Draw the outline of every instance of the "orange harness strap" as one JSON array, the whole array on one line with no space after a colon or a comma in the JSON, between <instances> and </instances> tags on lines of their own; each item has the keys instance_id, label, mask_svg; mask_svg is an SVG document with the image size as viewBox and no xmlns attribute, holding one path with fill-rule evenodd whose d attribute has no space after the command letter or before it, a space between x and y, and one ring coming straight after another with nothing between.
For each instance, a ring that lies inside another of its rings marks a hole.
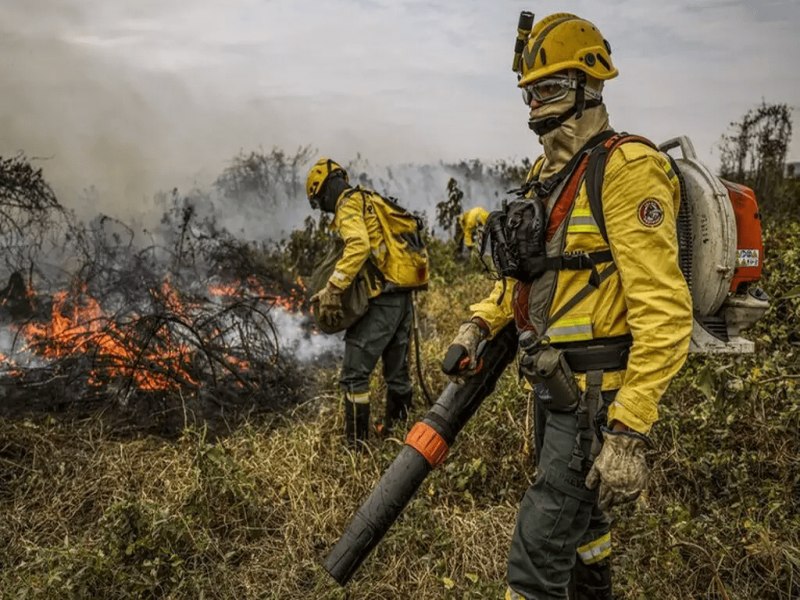
<instances>
[{"instance_id":1,"label":"orange harness strap","mask_svg":"<svg viewBox=\"0 0 800 600\"><path fill-rule=\"evenodd\" d=\"M580 161L573 171L555 202L552 209L546 230L545 239L550 241L571 210L580 190L582 183L587 176L591 153L587 153ZM515 288L512 305L515 321L519 331L533 330L533 326L528 315L528 305L532 284L519 282ZM606 151L606 158L622 144L630 142L641 142L651 147L655 147L652 142L640 136L621 133L617 133L606 140L602 144Z\"/></svg>"},{"instance_id":2,"label":"orange harness strap","mask_svg":"<svg viewBox=\"0 0 800 600\"><path fill-rule=\"evenodd\" d=\"M589 155L587 154L581 159L563 188L552 209L545 234L545 240L550 241L557 230L571 210L578 193L589 163ZM528 303L532 284L519 282L515 288L512 306L514 313L515 321L519 331L533 330L533 326L528 315ZM612 143L621 136L617 134L608 139L603 145Z\"/></svg>"},{"instance_id":3,"label":"orange harness strap","mask_svg":"<svg viewBox=\"0 0 800 600\"><path fill-rule=\"evenodd\" d=\"M447 443L438 432L429 425L421 421L415 423L407 435L405 443L419 452L433 468L443 463L449 448Z\"/></svg>"},{"instance_id":4,"label":"orange harness strap","mask_svg":"<svg viewBox=\"0 0 800 600\"><path fill-rule=\"evenodd\" d=\"M604 144L609 150L609 155L618 147L624 143L635 142L639 142L656 149L658 148L648 139L638 135L628 134L620 134L609 139Z\"/></svg>"},{"instance_id":5,"label":"orange harness strap","mask_svg":"<svg viewBox=\"0 0 800 600\"><path fill-rule=\"evenodd\" d=\"M532 288L532 283L520 281L514 286L512 300L512 308L516 325L519 332L530 331L535 331L528 312L529 299Z\"/></svg>"},{"instance_id":6,"label":"orange harness strap","mask_svg":"<svg viewBox=\"0 0 800 600\"><path fill-rule=\"evenodd\" d=\"M586 154L577 165L556 201L552 209L546 232L546 240L550 240L569 212L577 196L587 170L590 154ZM602 144L606 149L609 156L621 144L633 141L640 142L653 146L652 142L640 136L618 133L607 139Z\"/></svg>"},{"instance_id":7,"label":"orange harness strap","mask_svg":"<svg viewBox=\"0 0 800 600\"><path fill-rule=\"evenodd\" d=\"M588 155L581 160L553 206L547 228L545 240L550 241L558 228L564 220L572 207L588 164Z\"/></svg>"}]
</instances>

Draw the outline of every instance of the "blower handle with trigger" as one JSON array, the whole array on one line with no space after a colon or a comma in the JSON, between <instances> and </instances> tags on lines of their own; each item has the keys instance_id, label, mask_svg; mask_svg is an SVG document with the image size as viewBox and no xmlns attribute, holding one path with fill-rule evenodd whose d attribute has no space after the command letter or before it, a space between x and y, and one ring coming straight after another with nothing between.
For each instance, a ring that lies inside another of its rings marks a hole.
<instances>
[{"instance_id":1,"label":"blower handle with trigger","mask_svg":"<svg viewBox=\"0 0 800 600\"><path fill-rule=\"evenodd\" d=\"M470 358L467 348L460 344L456 344L449 347L442 363L442 371L447 375L457 375L469 368ZM481 357L487 341L485 339L478 344L476 352L477 361L475 373L479 372L483 366L483 358Z\"/></svg>"}]
</instances>

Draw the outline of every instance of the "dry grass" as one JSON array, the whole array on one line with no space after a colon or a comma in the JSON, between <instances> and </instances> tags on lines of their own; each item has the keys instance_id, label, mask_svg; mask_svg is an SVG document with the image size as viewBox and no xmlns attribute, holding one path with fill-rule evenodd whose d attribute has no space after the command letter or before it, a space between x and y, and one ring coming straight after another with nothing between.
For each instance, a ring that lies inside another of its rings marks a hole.
<instances>
[{"instance_id":1,"label":"dry grass","mask_svg":"<svg viewBox=\"0 0 800 600\"><path fill-rule=\"evenodd\" d=\"M533 477L528 407L512 373L505 374L497 391L463 432L448 462L425 481L418 495L344 592L319 567L356 508L401 447L398 438L373 443L365 456L345 450L339 433L342 426L334 372L321 373L318 394L293 410L242 426L224 438L213 440L201 430L187 429L178 440L117 438L99 422L0 422L0 591L8 598L202 598L211 599L294 598L499 598L504 590L505 559L518 502ZM759 355L731 360L693 358L664 401L663 421L657 429L653 476L646 499L617 511L615 577L620 599L786 599L800 597L800 435L800 403L796 394L797 348L786 341L796 329L797 300L789 299L759 329ZM434 366L466 311L467 304L490 284L452 265L448 278L435 280L430 292L419 299L424 353L430 387L439 391L445 382ZM788 293L796 267L767 281L774 296ZM774 252L788 252L792 231L774 238ZM382 383L374 381L375 399L382 395ZM426 411L420 400L414 417Z\"/></svg>"}]
</instances>

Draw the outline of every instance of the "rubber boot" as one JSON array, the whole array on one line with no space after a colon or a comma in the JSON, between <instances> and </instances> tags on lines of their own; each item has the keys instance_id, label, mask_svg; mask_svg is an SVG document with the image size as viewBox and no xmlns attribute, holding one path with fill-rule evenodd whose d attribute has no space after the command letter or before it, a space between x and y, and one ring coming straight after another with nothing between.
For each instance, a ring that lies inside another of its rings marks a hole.
<instances>
[{"instance_id":1,"label":"rubber boot","mask_svg":"<svg viewBox=\"0 0 800 600\"><path fill-rule=\"evenodd\" d=\"M608 558L586 566L580 559L576 559L576 564L573 570L569 591L569 600L613 600L611 581L610 562Z\"/></svg>"},{"instance_id":2,"label":"rubber boot","mask_svg":"<svg viewBox=\"0 0 800 600\"><path fill-rule=\"evenodd\" d=\"M399 421L406 421L412 404L412 391L401 393L387 392L385 416L383 424L378 424L377 428L380 434L385 437L391 434L395 425Z\"/></svg>"},{"instance_id":3,"label":"rubber boot","mask_svg":"<svg viewBox=\"0 0 800 600\"><path fill-rule=\"evenodd\" d=\"M355 403L346 398L344 404L345 410L345 439L349 446L357 448L363 448L368 439L370 420L370 405L367 403Z\"/></svg>"}]
</instances>

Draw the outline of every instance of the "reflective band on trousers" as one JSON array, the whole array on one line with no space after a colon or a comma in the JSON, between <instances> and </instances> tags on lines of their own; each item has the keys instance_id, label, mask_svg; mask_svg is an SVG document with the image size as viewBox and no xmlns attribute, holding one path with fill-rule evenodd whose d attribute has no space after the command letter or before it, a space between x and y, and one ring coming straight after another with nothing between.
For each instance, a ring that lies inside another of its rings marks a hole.
<instances>
[{"instance_id":1,"label":"reflective band on trousers","mask_svg":"<svg viewBox=\"0 0 800 600\"><path fill-rule=\"evenodd\" d=\"M609 532L597 539L577 549L578 554L582 562L587 565L601 561L610 555L611 551L611 536Z\"/></svg>"},{"instance_id":2,"label":"reflective band on trousers","mask_svg":"<svg viewBox=\"0 0 800 600\"><path fill-rule=\"evenodd\" d=\"M345 393L345 398L349 401L356 404L369 404L370 400L369 392L363 392L359 393Z\"/></svg>"},{"instance_id":3,"label":"reflective band on trousers","mask_svg":"<svg viewBox=\"0 0 800 600\"><path fill-rule=\"evenodd\" d=\"M600 233L600 229L591 213L590 208L574 208L568 223L567 233Z\"/></svg>"},{"instance_id":4,"label":"reflective band on trousers","mask_svg":"<svg viewBox=\"0 0 800 600\"><path fill-rule=\"evenodd\" d=\"M546 334L550 339L551 342L566 342L588 340L593 338L592 331L591 316L586 316L562 318L557 321L547 330Z\"/></svg>"}]
</instances>

